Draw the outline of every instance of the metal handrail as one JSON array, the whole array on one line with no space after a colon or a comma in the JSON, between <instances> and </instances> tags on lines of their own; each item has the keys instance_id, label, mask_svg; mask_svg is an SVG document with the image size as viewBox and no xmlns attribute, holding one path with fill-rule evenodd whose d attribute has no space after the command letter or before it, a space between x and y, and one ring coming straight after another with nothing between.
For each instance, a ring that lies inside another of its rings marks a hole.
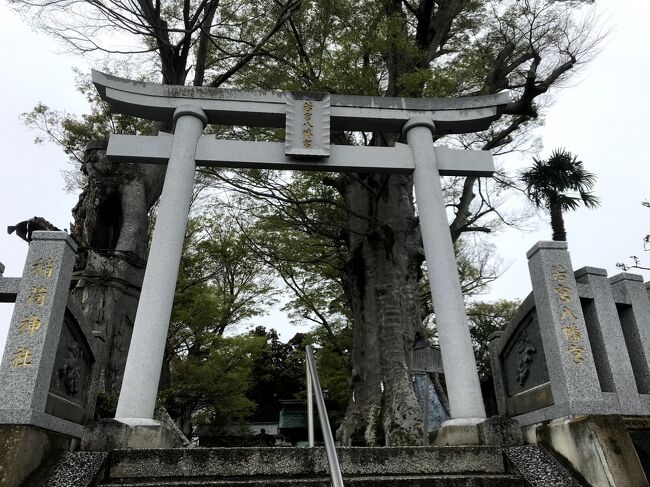
<instances>
[{"instance_id":1,"label":"metal handrail","mask_svg":"<svg viewBox=\"0 0 650 487\"><path fill-rule=\"evenodd\" d=\"M333 487L344 487L340 466L338 459L322 392L319 380L313 353L311 346L305 346L306 356L307 388L308 424L309 446L314 447L313 397L315 392L316 401L325 447L329 467L331 483Z\"/></svg>"}]
</instances>

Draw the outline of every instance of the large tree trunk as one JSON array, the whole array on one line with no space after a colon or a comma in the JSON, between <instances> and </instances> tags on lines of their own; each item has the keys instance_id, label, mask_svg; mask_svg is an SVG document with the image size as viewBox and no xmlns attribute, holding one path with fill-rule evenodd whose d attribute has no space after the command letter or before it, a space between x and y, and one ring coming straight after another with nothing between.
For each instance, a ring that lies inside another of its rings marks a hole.
<instances>
[{"instance_id":1,"label":"large tree trunk","mask_svg":"<svg viewBox=\"0 0 650 487\"><path fill-rule=\"evenodd\" d=\"M418 224L414 209L412 176L399 175L357 175L357 179L351 178L344 194L346 206L353 212L366 218L350 216L348 224L349 240L346 292L351 303L354 327L353 342L351 353L351 379L352 397L338 435L342 444L391 445L415 445L423 443L423 413L417 398L409 369L411 353L417 331L423 335L419 287L423 257ZM409 58L403 47L408 35L407 21L401 0L388 0L384 6L387 17L391 19L392 27L387 33L385 58L389 74L386 96L421 96L421 86L407 93L399 83L401 74L415 71L414 58ZM387 134L375 135L387 145L392 145L392 140L384 140Z\"/></svg>"},{"instance_id":2,"label":"large tree trunk","mask_svg":"<svg viewBox=\"0 0 650 487\"><path fill-rule=\"evenodd\" d=\"M422 438L422 412L415 393L408 363L416 332L421 329L419 290L419 280L422 255L412 197L413 191L411 177L402 175L358 175L358 179L349 178L344 193L347 206L359 216L351 215L349 222L349 256L346 268L346 285L354 318L354 334L351 355L351 383L353 398L349 404L345 419L338 432L339 440L344 444L386 445L419 444Z\"/></svg>"},{"instance_id":3,"label":"large tree trunk","mask_svg":"<svg viewBox=\"0 0 650 487\"><path fill-rule=\"evenodd\" d=\"M75 269L76 284L72 290L70 298L81 312L81 320L92 333L93 347L97 354L94 378L94 391L108 395L109 404L115 401L119 393L146 262L148 212L161 193L165 166L145 166L110 163L105 156L105 145L93 143L86 152L82 170L87 177L87 184L73 210L74 222L71 228L71 235L80 246Z\"/></svg>"},{"instance_id":4,"label":"large tree trunk","mask_svg":"<svg viewBox=\"0 0 650 487\"><path fill-rule=\"evenodd\" d=\"M549 204L551 222L552 232L552 240L557 241L566 241L567 238L566 233L563 216L561 205L557 201L551 200Z\"/></svg>"}]
</instances>

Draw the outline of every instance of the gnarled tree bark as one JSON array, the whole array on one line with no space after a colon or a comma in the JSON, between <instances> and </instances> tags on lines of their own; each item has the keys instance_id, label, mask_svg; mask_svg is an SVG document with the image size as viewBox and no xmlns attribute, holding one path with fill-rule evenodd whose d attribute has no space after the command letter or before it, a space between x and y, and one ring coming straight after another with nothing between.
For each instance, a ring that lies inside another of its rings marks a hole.
<instances>
[{"instance_id":1,"label":"gnarled tree bark","mask_svg":"<svg viewBox=\"0 0 650 487\"><path fill-rule=\"evenodd\" d=\"M76 282L71 291L70 298L83 315L79 318L92 333L93 347L97 354L94 378L94 392L107 394L115 399L119 393L146 262L148 217L149 211L159 196L164 178L164 166L146 166L112 163L105 158L105 144L92 142L88 147L81 169L87 177L87 183L73 211L74 221L71 228L71 235L79 245L74 277Z\"/></svg>"},{"instance_id":2,"label":"gnarled tree bark","mask_svg":"<svg viewBox=\"0 0 650 487\"><path fill-rule=\"evenodd\" d=\"M351 353L352 370L351 375L352 399L349 404L345 419L338 432L339 440L344 444L388 445L419 444L422 437L422 414L413 386L408 361L417 330L422 331L422 322L419 311L420 303L419 281L422 255L417 222L414 212L412 177L400 175L370 175L348 178L344 193L345 204L366 219L350 214L348 222L349 230L349 257L346 266L346 276L354 322L353 346Z\"/></svg>"}]
</instances>

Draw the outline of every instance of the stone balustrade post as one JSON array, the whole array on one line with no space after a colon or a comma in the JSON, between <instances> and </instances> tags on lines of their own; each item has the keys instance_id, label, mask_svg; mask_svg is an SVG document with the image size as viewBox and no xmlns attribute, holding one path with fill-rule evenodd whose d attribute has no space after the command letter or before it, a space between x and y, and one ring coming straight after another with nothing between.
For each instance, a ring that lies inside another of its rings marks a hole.
<instances>
[{"instance_id":1,"label":"stone balustrade post","mask_svg":"<svg viewBox=\"0 0 650 487\"><path fill-rule=\"evenodd\" d=\"M617 310L632 366L635 380L645 414L650 414L650 301L642 276L623 272L611 277L609 281L618 306Z\"/></svg>"},{"instance_id":2,"label":"stone balustrade post","mask_svg":"<svg viewBox=\"0 0 650 487\"><path fill-rule=\"evenodd\" d=\"M590 341L600 382L607 408L626 414L640 414L641 406L630 359L611 286L605 269L589 267L583 267L574 273L577 282L586 284L591 298L586 300L583 309ZM613 399L615 404L609 404Z\"/></svg>"},{"instance_id":3,"label":"stone balustrade post","mask_svg":"<svg viewBox=\"0 0 650 487\"><path fill-rule=\"evenodd\" d=\"M0 370L0 424L28 425L80 437L81 426L45 413L66 306L77 245L65 232L40 231L33 233L22 277L19 285Z\"/></svg>"},{"instance_id":4,"label":"stone balustrade post","mask_svg":"<svg viewBox=\"0 0 650 487\"><path fill-rule=\"evenodd\" d=\"M554 402L554 408L559 416L583 412L592 412L603 399L576 283L566 242L554 241L541 241L534 245L527 254L533 291Z\"/></svg>"}]
</instances>

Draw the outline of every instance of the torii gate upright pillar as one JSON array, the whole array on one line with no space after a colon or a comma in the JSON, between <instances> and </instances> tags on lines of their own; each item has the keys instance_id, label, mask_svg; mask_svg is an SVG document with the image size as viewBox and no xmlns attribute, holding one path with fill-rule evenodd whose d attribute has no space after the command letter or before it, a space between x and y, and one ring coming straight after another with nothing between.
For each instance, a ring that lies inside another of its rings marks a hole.
<instances>
[{"instance_id":1,"label":"torii gate upright pillar","mask_svg":"<svg viewBox=\"0 0 650 487\"><path fill-rule=\"evenodd\" d=\"M413 152L415 167L413 174L417 207L437 327L452 422L468 424L477 423L486 417L461 287L456 264L456 258L449 230L445 204L432 137L435 127L433 121L424 117L413 117L404 125L403 131Z\"/></svg>"},{"instance_id":2,"label":"torii gate upright pillar","mask_svg":"<svg viewBox=\"0 0 650 487\"><path fill-rule=\"evenodd\" d=\"M175 132L161 197L135 321L115 417L127 422L142 423L153 418L154 410L179 267L192 196L196 164L195 157L197 142L207 122L207 115L199 108L190 106L177 108L174 114Z\"/></svg>"}]
</instances>

